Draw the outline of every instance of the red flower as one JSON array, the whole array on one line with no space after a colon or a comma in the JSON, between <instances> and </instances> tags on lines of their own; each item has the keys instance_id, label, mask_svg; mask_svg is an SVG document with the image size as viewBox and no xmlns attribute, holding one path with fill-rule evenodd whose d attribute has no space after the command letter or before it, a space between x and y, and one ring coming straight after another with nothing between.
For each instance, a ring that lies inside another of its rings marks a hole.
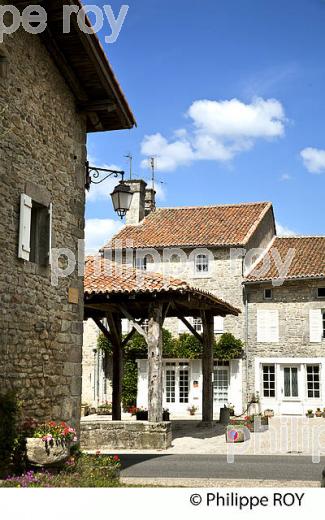
<instances>
[{"instance_id":1,"label":"red flower","mask_svg":"<svg viewBox=\"0 0 325 520\"><path fill-rule=\"evenodd\" d=\"M114 455L113 459L115 462L119 462L120 460L118 456L116 455Z\"/></svg>"},{"instance_id":2,"label":"red flower","mask_svg":"<svg viewBox=\"0 0 325 520\"><path fill-rule=\"evenodd\" d=\"M96 452L96 455L100 455L101 453L100 449L99 451L98 449Z\"/></svg>"}]
</instances>

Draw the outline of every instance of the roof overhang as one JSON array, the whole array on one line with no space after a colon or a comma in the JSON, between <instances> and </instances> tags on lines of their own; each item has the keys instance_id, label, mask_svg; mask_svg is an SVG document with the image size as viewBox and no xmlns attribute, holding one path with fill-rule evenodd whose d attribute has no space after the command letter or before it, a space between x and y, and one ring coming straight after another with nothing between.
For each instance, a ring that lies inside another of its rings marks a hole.
<instances>
[{"instance_id":1,"label":"roof overhang","mask_svg":"<svg viewBox=\"0 0 325 520\"><path fill-rule=\"evenodd\" d=\"M63 5L83 7L79 0L49 0L25 1L13 0L16 6L23 9L26 5L33 4L42 5L47 12L48 17L46 30L39 35L76 98L77 110L86 116L88 132L127 129L136 125L136 121L103 49L95 32L88 34L81 31L77 22L77 17L76 13L71 13L71 31L67 34L63 34ZM91 27L90 21L86 18L87 25Z\"/></svg>"}]
</instances>

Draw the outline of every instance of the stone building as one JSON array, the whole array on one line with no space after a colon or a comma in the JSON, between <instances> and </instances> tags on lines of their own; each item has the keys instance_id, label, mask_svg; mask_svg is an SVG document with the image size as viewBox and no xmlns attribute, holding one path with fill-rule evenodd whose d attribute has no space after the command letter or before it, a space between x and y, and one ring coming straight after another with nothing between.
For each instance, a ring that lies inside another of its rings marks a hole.
<instances>
[{"instance_id":1,"label":"stone building","mask_svg":"<svg viewBox=\"0 0 325 520\"><path fill-rule=\"evenodd\" d=\"M297 414L306 413L307 409L324 408L325 404L325 237L303 237L277 238L271 242L270 246L252 272L247 276L245 283L247 298L247 315L248 331L247 366L249 377L249 392L260 394L262 409L269 408L280 414ZM283 260L292 259L288 264L288 268L281 279L276 262L279 257Z\"/></svg>"},{"instance_id":2,"label":"stone building","mask_svg":"<svg viewBox=\"0 0 325 520\"><path fill-rule=\"evenodd\" d=\"M136 123L95 33L87 34L80 31L75 16L71 15L71 30L69 34L62 34L62 8L65 1L47 1L48 20L46 30L38 35L29 34L22 29L6 37L0 47L0 302L0 390L16 389L22 399L25 414L43 419L65 420L77 425L80 415L82 338L83 326L83 278L76 268L71 274L54 279L55 262L53 248L65 248L83 266L83 260L79 243L84 237L86 138L88 132L130 128ZM59 265L64 271L66 264L62 255Z\"/></svg>"},{"instance_id":3,"label":"stone building","mask_svg":"<svg viewBox=\"0 0 325 520\"><path fill-rule=\"evenodd\" d=\"M215 359L214 380L214 410L217 417L221 406L229 402L235 405L236 414L244 411L252 396L259 396L262 409L271 408L277 413L300 414L311 408L325 406L325 237L277 238L272 203L258 203L204 207L152 208L146 208L146 199L151 196L142 180L130 183L135 194L125 227L102 249L104 255L143 269L179 277L200 288L216 294L242 311L241 316L215 320L215 335L228 331L245 342L245 358L222 363ZM177 359L164 359L164 406L177 416L187 414L188 405L195 405L200 413L202 407L200 390L202 383L201 360ZM138 360L138 406L147 407L147 360ZM180 320L168 319L165 325L175 334L188 331ZM199 319L193 319L192 324L199 333L202 326Z\"/></svg>"}]
</instances>

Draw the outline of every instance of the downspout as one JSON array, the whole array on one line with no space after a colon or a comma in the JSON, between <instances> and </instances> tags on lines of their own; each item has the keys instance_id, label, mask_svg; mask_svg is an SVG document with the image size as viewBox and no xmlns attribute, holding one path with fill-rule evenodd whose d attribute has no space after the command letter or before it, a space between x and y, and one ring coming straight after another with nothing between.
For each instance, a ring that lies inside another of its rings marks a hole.
<instances>
[{"instance_id":1,"label":"downspout","mask_svg":"<svg viewBox=\"0 0 325 520\"><path fill-rule=\"evenodd\" d=\"M246 368L246 403L250 402L249 401L248 383L249 373L249 318L248 296L247 291L245 284L243 286L244 297L245 307L245 346Z\"/></svg>"}]
</instances>

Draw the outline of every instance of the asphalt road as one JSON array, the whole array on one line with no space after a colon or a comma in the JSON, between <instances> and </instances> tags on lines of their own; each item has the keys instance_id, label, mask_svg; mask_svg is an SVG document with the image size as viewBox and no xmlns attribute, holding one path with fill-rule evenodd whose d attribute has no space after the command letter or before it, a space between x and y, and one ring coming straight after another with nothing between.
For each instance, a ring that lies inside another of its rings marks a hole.
<instances>
[{"instance_id":1,"label":"asphalt road","mask_svg":"<svg viewBox=\"0 0 325 520\"><path fill-rule=\"evenodd\" d=\"M190 478L241 479L282 480L320 481L322 471L325 466L325 457L317 464L312 463L311 457L303 456L236 456L233 464L227 463L226 455L160 455L124 454L120 456L122 464L121 477L164 478Z\"/></svg>"}]
</instances>

